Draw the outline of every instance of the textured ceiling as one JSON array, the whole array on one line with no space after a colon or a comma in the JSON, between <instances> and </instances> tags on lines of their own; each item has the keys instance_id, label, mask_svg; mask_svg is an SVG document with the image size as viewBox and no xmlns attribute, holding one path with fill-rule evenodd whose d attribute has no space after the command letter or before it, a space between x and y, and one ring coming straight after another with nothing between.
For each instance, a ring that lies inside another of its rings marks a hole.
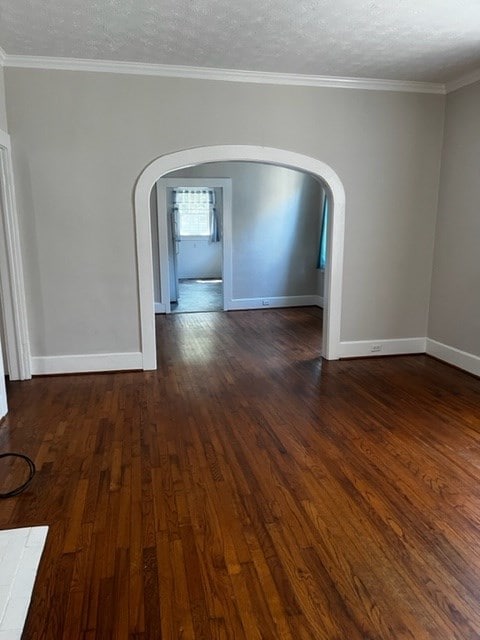
<instances>
[{"instance_id":1,"label":"textured ceiling","mask_svg":"<svg viewBox=\"0 0 480 640\"><path fill-rule=\"evenodd\" d=\"M0 0L0 44L8 54L82 58L321 75L363 77L445 82L480 67L480 0L155 0Z\"/></svg>"}]
</instances>

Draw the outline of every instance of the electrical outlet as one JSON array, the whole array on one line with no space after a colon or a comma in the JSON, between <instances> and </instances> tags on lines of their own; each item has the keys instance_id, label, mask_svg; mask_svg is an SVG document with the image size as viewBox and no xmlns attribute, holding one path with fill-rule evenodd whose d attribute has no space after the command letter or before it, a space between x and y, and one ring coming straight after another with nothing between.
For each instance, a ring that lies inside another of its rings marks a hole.
<instances>
[{"instance_id":1,"label":"electrical outlet","mask_svg":"<svg viewBox=\"0 0 480 640\"><path fill-rule=\"evenodd\" d=\"M262 306L269 306L270 304L269 300L262 300Z\"/></svg>"},{"instance_id":2,"label":"electrical outlet","mask_svg":"<svg viewBox=\"0 0 480 640\"><path fill-rule=\"evenodd\" d=\"M372 353L376 353L381 352L382 348L383 347L379 344L375 344L377 345L372 345L370 350Z\"/></svg>"}]
</instances>

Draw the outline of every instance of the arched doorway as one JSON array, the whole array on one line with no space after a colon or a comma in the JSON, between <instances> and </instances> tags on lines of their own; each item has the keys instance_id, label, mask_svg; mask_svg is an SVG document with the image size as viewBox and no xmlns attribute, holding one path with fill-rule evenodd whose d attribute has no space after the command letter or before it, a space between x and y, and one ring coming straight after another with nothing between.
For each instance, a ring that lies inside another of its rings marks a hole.
<instances>
[{"instance_id":1,"label":"arched doorway","mask_svg":"<svg viewBox=\"0 0 480 640\"><path fill-rule=\"evenodd\" d=\"M326 359L333 360L339 358L342 287L345 208L345 191L339 177L330 166L314 158L293 152L274 148L246 145L222 145L189 149L172 153L159 157L147 166L140 175L135 188L135 217L140 317L141 345L144 371L156 369L153 274L150 214L150 192L155 182L164 175L173 171L195 165L212 162L243 161L274 164L310 173L324 184L329 194L331 204L328 245L329 249L325 277L325 297L323 343L322 354Z\"/></svg>"}]
</instances>

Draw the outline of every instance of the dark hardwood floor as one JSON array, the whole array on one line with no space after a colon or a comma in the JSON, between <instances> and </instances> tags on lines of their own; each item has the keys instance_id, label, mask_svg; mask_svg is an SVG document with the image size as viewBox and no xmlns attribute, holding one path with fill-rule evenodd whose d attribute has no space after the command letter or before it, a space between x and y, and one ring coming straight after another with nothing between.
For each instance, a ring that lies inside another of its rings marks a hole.
<instances>
[{"instance_id":1,"label":"dark hardwood floor","mask_svg":"<svg viewBox=\"0 0 480 640\"><path fill-rule=\"evenodd\" d=\"M21 450L35 458L39 471L30 489L20 497L0 502L0 528L48 524L50 528L23 639L135 639L276 640L480 639L480 381L425 356L327 362L320 360L321 320L314 308L261 311L164 316L157 317L159 372L46 377L9 385L10 414L0 428L0 450Z\"/></svg>"}]
</instances>

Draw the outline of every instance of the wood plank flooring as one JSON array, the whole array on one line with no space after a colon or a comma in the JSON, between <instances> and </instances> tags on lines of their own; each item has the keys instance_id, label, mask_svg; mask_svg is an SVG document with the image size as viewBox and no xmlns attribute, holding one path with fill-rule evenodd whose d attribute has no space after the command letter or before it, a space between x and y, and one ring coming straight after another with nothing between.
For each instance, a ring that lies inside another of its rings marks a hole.
<instances>
[{"instance_id":1,"label":"wood plank flooring","mask_svg":"<svg viewBox=\"0 0 480 640\"><path fill-rule=\"evenodd\" d=\"M0 528L48 524L50 529L24 634L25 639L278 640L480 639L480 381L425 356L327 362L320 360L321 320L315 308L158 316L159 371L42 378L9 385L10 414L0 428L0 450L21 450L35 458L39 473L28 492L0 504Z\"/></svg>"}]
</instances>

